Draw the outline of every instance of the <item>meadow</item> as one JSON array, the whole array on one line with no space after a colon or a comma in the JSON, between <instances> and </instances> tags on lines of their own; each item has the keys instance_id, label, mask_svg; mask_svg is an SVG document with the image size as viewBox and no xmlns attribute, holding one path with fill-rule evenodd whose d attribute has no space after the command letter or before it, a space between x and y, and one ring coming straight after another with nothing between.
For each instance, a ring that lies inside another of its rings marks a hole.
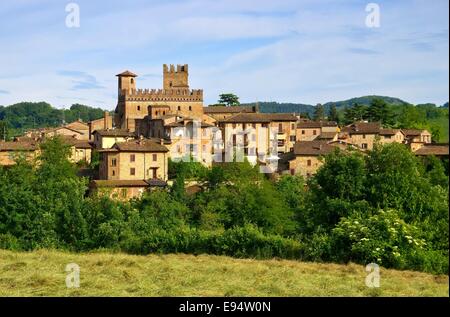
<instances>
[{"instance_id":1,"label":"meadow","mask_svg":"<svg viewBox=\"0 0 450 317\"><path fill-rule=\"evenodd\" d=\"M313 263L275 259L269 260L237 259L225 256L172 254L129 255L121 253L94 252L86 253L73 253L40 249L32 252L19 252L0 250L0 296L151 296L341 296L449 296L448 276L380 268L380 288L370 288L365 285L366 272L364 266L355 264L342 265L325 263ZM66 274L65 268L68 263L77 263L80 268L80 288L66 288Z\"/></svg>"}]
</instances>

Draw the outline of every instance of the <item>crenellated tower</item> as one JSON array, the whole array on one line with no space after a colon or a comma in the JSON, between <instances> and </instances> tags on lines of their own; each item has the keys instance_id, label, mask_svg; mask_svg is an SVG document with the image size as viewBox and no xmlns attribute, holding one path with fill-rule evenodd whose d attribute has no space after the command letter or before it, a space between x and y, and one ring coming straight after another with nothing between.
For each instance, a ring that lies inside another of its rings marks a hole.
<instances>
[{"instance_id":1,"label":"crenellated tower","mask_svg":"<svg viewBox=\"0 0 450 317\"><path fill-rule=\"evenodd\" d=\"M163 89L182 88L189 88L188 77L188 64L180 65L176 65L176 69L174 65L167 66L165 63L163 66Z\"/></svg>"},{"instance_id":2,"label":"crenellated tower","mask_svg":"<svg viewBox=\"0 0 450 317\"><path fill-rule=\"evenodd\" d=\"M154 119L159 116L174 115L192 118L201 118L203 114L203 90L199 89L190 89L188 81L188 65L169 65L163 64L163 89L136 89L136 79L137 75L129 71L118 74L118 102L115 113L115 126L124 129L135 130L138 121L148 117Z\"/></svg>"}]
</instances>

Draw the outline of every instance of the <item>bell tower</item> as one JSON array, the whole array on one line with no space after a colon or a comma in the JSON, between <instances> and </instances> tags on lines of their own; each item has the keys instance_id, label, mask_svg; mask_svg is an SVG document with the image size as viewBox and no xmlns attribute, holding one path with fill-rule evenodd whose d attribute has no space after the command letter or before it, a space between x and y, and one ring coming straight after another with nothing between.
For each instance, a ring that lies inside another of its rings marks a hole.
<instances>
[{"instance_id":1,"label":"bell tower","mask_svg":"<svg viewBox=\"0 0 450 317\"><path fill-rule=\"evenodd\" d=\"M136 82L135 77L136 79L137 75L127 70L127 71L124 72L117 75L118 79L118 91L119 97L124 89L127 93L131 90L136 90Z\"/></svg>"}]
</instances>

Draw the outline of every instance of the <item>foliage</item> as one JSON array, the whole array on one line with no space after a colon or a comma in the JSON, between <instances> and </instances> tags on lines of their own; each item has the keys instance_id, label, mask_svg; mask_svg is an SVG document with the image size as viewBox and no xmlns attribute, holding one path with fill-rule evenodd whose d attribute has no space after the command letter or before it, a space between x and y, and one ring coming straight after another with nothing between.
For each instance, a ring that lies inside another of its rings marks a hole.
<instances>
[{"instance_id":1,"label":"foliage","mask_svg":"<svg viewBox=\"0 0 450 317\"><path fill-rule=\"evenodd\" d=\"M314 111L313 120L316 121L323 120L325 117L325 109L323 105L321 104L317 104L315 107Z\"/></svg>"},{"instance_id":2,"label":"foliage","mask_svg":"<svg viewBox=\"0 0 450 317\"><path fill-rule=\"evenodd\" d=\"M220 94L219 97L218 103L221 104L223 104L227 106L240 106L239 97L231 93L223 93L225 94Z\"/></svg>"}]
</instances>

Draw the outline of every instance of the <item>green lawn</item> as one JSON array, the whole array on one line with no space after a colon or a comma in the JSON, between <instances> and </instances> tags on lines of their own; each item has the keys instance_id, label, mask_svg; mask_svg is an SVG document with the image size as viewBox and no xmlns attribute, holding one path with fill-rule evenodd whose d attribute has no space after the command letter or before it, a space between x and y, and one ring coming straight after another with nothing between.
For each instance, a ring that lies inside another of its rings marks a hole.
<instances>
[{"instance_id":1,"label":"green lawn","mask_svg":"<svg viewBox=\"0 0 450 317\"><path fill-rule=\"evenodd\" d=\"M366 273L364 266L352 264L346 265L310 263L282 260L256 260L204 255L198 256L180 254L137 256L123 254L101 253L93 253L77 254L43 250L27 253L0 250L0 296L449 296L448 276L439 276L416 272L381 269L380 288L368 288L365 284ZM80 288L67 288L65 283L66 275L65 268L68 263L77 263L80 268Z\"/></svg>"}]
</instances>

